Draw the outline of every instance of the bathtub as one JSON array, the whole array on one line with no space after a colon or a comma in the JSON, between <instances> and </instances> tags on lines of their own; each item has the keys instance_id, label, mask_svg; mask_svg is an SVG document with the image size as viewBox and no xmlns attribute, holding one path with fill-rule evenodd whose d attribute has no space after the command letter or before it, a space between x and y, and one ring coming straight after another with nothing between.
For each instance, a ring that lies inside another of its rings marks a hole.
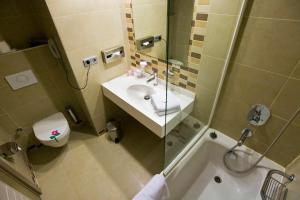
<instances>
[{"instance_id":1,"label":"bathtub","mask_svg":"<svg viewBox=\"0 0 300 200\"><path fill-rule=\"evenodd\" d=\"M246 174L237 174L230 171L223 165L223 156L227 149L236 144L236 141L230 138L218 131L212 129L208 129L193 147L175 167L170 171L166 177L167 184L169 189L170 200L252 200L261 200L260 194L260 190L269 169L276 169L284 171L284 168L278 164L266 158L263 159L260 164L261 167L257 168L251 172ZM242 162L238 163L239 167L246 167L260 156L258 153L244 146L241 149L246 152L245 158ZM212 139L209 134L214 131L217 135L217 139Z\"/></svg>"}]
</instances>

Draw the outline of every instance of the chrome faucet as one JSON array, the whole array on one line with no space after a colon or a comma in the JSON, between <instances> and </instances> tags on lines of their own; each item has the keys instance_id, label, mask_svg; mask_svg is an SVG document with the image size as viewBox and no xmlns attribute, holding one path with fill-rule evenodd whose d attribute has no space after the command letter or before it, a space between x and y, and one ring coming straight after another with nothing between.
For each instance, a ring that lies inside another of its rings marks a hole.
<instances>
[{"instance_id":1,"label":"chrome faucet","mask_svg":"<svg viewBox=\"0 0 300 200\"><path fill-rule=\"evenodd\" d=\"M246 128L242 130L241 135L241 136L238 142L238 146L242 146L247 138L252 136L252 134L253 134L251 129L247 128Z\"/></svg>"},{"instance_id":2,"label":"chrome faucet","mask_svg":"<svg viewBox=\"0 0 300 200\"><path fill-rule=\"evenodd\" d=\"M152 74L151 74L149 78L146 82L149 83L152 81L154 81L154 86L157 86L158 84L157 73L155 72Z\"/></svg>"}]
</instances>

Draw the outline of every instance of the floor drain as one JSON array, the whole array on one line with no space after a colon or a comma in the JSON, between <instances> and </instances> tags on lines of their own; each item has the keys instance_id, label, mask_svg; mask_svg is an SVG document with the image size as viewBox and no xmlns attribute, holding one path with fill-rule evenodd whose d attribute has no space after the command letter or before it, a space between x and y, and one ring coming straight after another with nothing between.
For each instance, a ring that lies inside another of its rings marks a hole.
<instances>
[{"instance_id":1,"label":"floor drain","mask_svg":"<svg viewBox=\"0 0 300 200\"><path fill-rule=\"evenodd\" d=\"M144 98L145 100L149 100L151 98L150 95L145 95Z\"/></svg>"},{"instance_id":2,"label":"floor drain","mask_svg":"<svg viewBox=\"0 0 300 200\"><path fill-rule=\"evenodd\" d=\"M217 176L215 176L214 179L215 182L218 183L222 183L222 181L221 177Z\"/></svg>"},{"instance_id":3,"label":"floor drain","mask_svg":"<svg viewBox=\"0 0 300 200\"><path fill-rule=\"evenodd\" d=\"M173 144L173 142L172 141L168 141L167 144L168 146L172 146Z\"/></svg>"}]
</instances>

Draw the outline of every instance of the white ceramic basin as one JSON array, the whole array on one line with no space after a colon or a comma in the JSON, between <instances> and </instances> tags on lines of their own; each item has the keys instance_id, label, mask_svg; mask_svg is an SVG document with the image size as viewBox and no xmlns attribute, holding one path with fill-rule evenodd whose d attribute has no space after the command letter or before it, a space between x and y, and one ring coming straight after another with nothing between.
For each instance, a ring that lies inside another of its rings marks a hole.
<instances>
[{"instance_id":1,"label":"white ceramic basin","mask_svg":"<svg viewBox=\"0 0 300 200\"><path fill-rule=\"evenodd\" d=\"M129 86L127 89L128 95L133 98L137 98L139 100L144 100L145 96L150 96L155 93L154 89L147 85L137 84L136 84Z\"/></svg>"},{"instance_id":2,"label":"white ceramic basin","mask_svg":"<svg viewBox=\"0 0 300 200\"><path fill-rule=\"evenodd\" d=\"M168 91L178 98L180 103L181 111L164 116L158 116L153 107L150 100L146 100L143 98L147 95L151 95L155 93L166 93L166 84L163 80L158 80L158 85L154 86L153 82L147 83L148 77L138 78L132 76L122 75L112 80L102 84L103 94L109 99L148 128L157 135L162 138L186 117L193 109L193 104L195 97L194 93L179 87L171 85ZM165 123L167 123L166 130L166 134L165 131Z\"/></svg>"}]
</instances>

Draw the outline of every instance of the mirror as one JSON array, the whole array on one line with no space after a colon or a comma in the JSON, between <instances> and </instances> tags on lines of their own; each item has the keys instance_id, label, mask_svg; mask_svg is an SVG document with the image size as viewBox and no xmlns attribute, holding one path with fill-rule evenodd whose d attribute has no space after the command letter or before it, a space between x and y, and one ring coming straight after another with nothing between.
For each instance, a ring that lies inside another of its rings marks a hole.
<instances>
[{"instance_id":1,"label":"mirror","mask_svg":"<svg viewBox=\"0 0 300 200\"><path fill-rule=\"evenodd\" d=\"M132 0L132 8L134 28L135 35L136 51L155 58L161 59L166 61L167 36L168 22L167 18L168 12L168 0ZM169 62L180 66L188 66L189 44L191 35L194 7L194 0L176 0L170 1L169 12L169 41L173 41L168 45L168 58Z\"/></svg>"},{"instance_id":2,"label":"mirror","mask_svg":"<svg viewBox=\"0 0 300 200\"><path fill-rule=\"evenodd\" d=\"M167 18L168 0L132 0L132 8L133 18L135 37L136 47L137 51L146 55L164 60L166 60L166 52L167 22Z\"/></svg>"}]
</instances>

